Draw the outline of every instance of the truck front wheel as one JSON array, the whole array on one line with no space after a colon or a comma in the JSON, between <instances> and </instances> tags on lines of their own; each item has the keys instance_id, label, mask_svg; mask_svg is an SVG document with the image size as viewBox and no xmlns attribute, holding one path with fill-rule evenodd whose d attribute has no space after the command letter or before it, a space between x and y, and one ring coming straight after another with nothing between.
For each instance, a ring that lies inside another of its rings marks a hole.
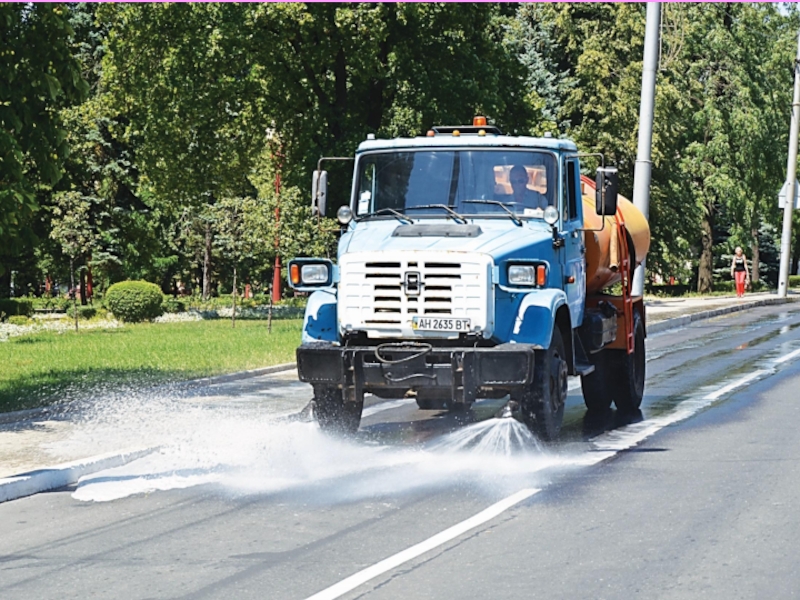
<instances>
[{"instance_id":1,"label":"truck front wheel","mask_svg":"<svg viewBox=\"0 0 800 600\"><path fill-rule=\"evenodd\" d=\"M363 401L359 403L344 402L342 390L334 387L326 386L314 386L315 415L321 430L343 434L353 434L359 429L363 406Z\"/></svg>"},{"instance_id":2,"label":"truck front wheel","mask_svg":"<svg viewBox=\"0 0 800 600\"><path fill-rule=\"evenodd\" d=\"M536 352L534 375L534 381L522 400L522 411L524 420L531 430L540 438L549 441L557 438L561 428L567 394L568 374L564 344L560 330L556 327L553 331L550 347L546 350Z\"/></svg>"}]
</instances>

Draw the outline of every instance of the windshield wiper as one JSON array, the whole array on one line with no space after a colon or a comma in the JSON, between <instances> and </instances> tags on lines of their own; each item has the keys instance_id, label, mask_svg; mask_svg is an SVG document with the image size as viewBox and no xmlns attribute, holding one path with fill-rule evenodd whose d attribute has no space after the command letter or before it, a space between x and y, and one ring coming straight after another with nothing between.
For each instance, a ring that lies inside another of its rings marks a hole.
<instances>
[{"instance_id":1,"label":"windshield wiper","mask_svg":"<svg viewBox=\"0 0 800 600\"><path fill-rule=\"evenodd\" d=\"M431 204L427 205L412 206L406 207L406 210L411 210L436 208L440 208L448 212L451 217L457 222L461 222L462 224L466 224L467 222L466 218L465 218L448 206L444 204Z\"/></svg>"},{"instance_id":2,"label":"windshield wiper","mask_svg":"<svg viewBox=\"0 0 800 600\"><path fill-rule=\"evenodd\" d=\"M508 208L507 204L499 201L491 200L464 200L463 203L487 204L492 205L497 205L501 207L509 216L516 225L521 226L524 224L522 222L515 213Z\"/></svg>"},{"instance_id":3,"label":"windshield wiper","mask_svg":"<svg viewBox=\"0 0 800 600\"><path fill-rule=\"evenodd\" d=\"M366 218L383 214L390 214L392 215L403 223L412 224L415 222L410 218L398 211L394 209L390 208L382 208L378 210L368 214L364 216Z\"/></svg>"}]
</instances>

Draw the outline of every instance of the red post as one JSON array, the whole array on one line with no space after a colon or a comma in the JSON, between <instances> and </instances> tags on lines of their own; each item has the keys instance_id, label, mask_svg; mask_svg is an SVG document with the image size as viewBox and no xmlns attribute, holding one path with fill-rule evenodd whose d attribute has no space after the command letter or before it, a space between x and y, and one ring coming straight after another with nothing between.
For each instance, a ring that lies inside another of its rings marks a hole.
<instances>
[{"instance_id":1,"label":"red post","mask_svg":"<svg viewBox=\"0 0 800 600\"><path fill-rule=\"evenodd\" d=\"M274 267L272 291L272 299L273 303L278 303L281 298L281 283L282 279L281 274L281 262L279 254L280 242L280 191L281 183L282 153L278 150L277 155L279 159L278 167L276 173L275 183L276 203L275 213L276 227L275 246L276 254Z\"/></svg>"}]
</instances>

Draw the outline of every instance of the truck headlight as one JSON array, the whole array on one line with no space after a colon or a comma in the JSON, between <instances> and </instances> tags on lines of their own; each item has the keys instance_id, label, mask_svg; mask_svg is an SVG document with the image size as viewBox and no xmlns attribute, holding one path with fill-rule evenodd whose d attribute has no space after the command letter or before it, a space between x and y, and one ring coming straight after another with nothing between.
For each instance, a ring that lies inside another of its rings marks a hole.
<instances>
[{"instance_id":1,"label":"truck headlight","mask_svg":"<svg viewBox=\"0 0 800 600\"><path fill-rule=\"evenodd\" d=\"M292 288L301 291L312 291L319 288L328 287L334 284L334 267L331 261L326 259L320 259L303 258L299 259L294 259L289 262L289 283Z\"/></svg>"},{"instance_id":2,"label":"truck headlight","mask_svg":"<svg viewBox=\"0 0 800 600\"><path fill-rule=\"evenodd\" d=\"M547 269L546 265L540 264L533 264L529 265L510 265L508 268L508 283L512 285L545 287L547 280Z\"/></svg>"},{"instance_id":3,"label":"truck headlight","mask_svg":"<svg viewBox=\"0 0 800 600\"><path fill-rule=\"evenodd\" d=\"M535 285L535 278L536 274L534 265L511 265L508 270L508 280L510 284L519 285Z\"/></svg>"},{"instance_id":4,"label":"truck headlight","mask_svg":"<svg viewBox=\"0 0 800 600\"><path fill-rule=\"evenodd\" d=\"M327 283L329 279L329 270L327 265L323 264L307 264L301 266L301 274L300 278L302 284L311 285L318 285Z\"/></svg>"}]
</instances>

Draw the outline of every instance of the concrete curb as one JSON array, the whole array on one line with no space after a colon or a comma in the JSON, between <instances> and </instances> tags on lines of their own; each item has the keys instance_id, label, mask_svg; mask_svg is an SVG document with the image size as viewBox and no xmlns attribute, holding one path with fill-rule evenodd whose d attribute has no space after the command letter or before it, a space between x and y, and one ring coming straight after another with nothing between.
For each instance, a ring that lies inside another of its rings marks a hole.
<instances>
[{"instance_id":1,"label":"concrete curb","mask_svg":"<svg viewBox=\"0 0 800 600\"><path fill-rule=\"evenodd\" d=\"M696 321L708 319L718 316L762 306L782 304L789 302L794 302L795 298L768 298L698 312L653 323L648 323L646 328L648 334L653 334L684 326Z\"/></svg>"},{"instance_id":2,"label":"concrete curb","mask_svg":"<svg viewBox=\"0 0 800 600\"><path fill-rule=\"evenodd\" d=\"M105 469L121 466L156 451L158 447L148 448L112 453L44 468L0 480L0 503L67 486L76 483L82 476Z\"/></svg>"},{"instance_id":3,"label":"concrete curb","mask_svg":"<svg viewBox=\"0 0 800 600\"><path fill-rule=\"evenodd\" d=\"M296 368L296 362L291 362L250 370L197 379L180 382L174 385L189 387L195 387L205 385L210 385L235 381L294 369Z\"/></svg>"}]
</instances>

